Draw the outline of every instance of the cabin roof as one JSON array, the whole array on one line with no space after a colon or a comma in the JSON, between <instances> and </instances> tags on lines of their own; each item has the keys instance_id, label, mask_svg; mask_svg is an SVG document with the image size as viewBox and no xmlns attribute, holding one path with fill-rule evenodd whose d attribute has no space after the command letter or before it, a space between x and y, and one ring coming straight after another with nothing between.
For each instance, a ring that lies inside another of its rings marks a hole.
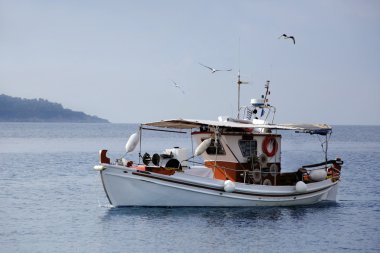
<instances>
[{"instance_id":1,"label":"cabin roof","mask_svg":"<svg viewBox=\"0 0 380 253\"><path fill-rule=\"evenodd\" d=\"M318 134L325 135L333 130L330 125L324 124L259 124L228 121L197 120L193 119L173 119L169 120L163 120L155 122L151 122L143 124L144 125L156 127L167 128L186 129L197 128L203 126L226 128L239 128L243 129L252 128L256 128L284 130L293 130L299 132L303 132L313 134Z\"/></svg>"}]
</instances>

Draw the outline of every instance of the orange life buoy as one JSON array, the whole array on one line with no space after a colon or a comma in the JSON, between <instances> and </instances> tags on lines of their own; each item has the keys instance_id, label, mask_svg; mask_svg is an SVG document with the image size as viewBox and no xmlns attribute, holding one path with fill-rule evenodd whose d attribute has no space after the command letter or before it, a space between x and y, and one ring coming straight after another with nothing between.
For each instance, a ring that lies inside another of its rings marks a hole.
<instances>
[{"instance_id":1,"label":"orange life buoy","mask_svg":"<svg viewBox=\"0 0 380 253\"><path fill-rule=\"evenodd\" d=\"M278 147L278 143L275 138L276 137L271 136L267 136L264 140L262 144L262 150L268 157L272 157L273 156L277 153ZM271 144L272 142L272 150L270 151L268 150L270 142Z\"/></svg>"}]
</instances>

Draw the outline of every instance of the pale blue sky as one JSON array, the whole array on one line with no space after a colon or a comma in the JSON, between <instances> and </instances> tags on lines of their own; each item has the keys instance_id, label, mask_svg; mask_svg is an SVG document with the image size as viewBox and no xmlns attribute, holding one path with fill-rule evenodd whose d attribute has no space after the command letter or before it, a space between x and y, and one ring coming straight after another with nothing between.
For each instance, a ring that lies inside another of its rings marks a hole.
<instances>
[{"instance_id":1,"label":"pale blue sky","mask_svg":"<svg viewBox=\"0 0 380 253\"><path fill-rule=\"evenodd\" d=\"M102 117L114 122L141 122L181 117L188 118L216 119L218 115L236 115L236 77L239 66L239 37L240 41L240 66L242 78L251 84L242 88L242 104L248 103L250 98L259 97L264 91L264 84L267 79L271 80L271 103L277 107L277 122L320 122L332 124L380 124L380 1L223 1L34 1L0 0L0 93L25 98L42 98L61 103L66 107ZM197 62L218 68L233 68L231 72L210 73ZM284 33L296 36L296 45L277 38ZM172 86L171 79L184 87L185 95Z\"/></svg>"}]
</instances>

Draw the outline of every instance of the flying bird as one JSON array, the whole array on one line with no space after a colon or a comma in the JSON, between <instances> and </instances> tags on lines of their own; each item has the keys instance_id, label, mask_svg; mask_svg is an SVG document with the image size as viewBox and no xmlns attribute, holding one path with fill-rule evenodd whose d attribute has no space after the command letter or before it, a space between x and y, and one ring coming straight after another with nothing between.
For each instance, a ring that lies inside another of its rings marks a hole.
<instances>
[{"instance_id":1,"label":"flying bird","mask_svg":"<svg viewBox=\"0 0 380 253\"><path fill-rule=\"evenodd\" d=\"M182 93L182 94L186 94L185 93L181 86L176 83L175 81L171 80L173 84L174 87L179 89Z\"/></svg>"},{"instance_id":2,"label":"flying bird","mask_svg":"<svg viewBox=\"0 0 380 253\"><path fill-rule=\"evenodd\" d=\"M214 73L218 71L230 71L233 69L216 69L205 65L201 63L199 63L200 65L204 67L209 69L209 71L210 69L212 73Z\"/></svg>"},{"instance_id":3,"label":"flying bird","mask_svg":"<svg viewBox=\"0 0 380 253\"><path fill-rule=\"evenodd\" d=\"M294 36L289 36L285 34L283 34L278 38L280 39L281 38L288 39L292 39L294 44L295 44L295 40Z\"/></svg>"}]
</instances>

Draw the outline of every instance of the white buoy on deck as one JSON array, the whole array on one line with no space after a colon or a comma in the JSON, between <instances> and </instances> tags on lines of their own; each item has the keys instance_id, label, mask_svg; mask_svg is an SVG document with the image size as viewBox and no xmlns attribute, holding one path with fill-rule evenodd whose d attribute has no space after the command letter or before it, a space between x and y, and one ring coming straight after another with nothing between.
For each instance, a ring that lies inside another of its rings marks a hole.
<instances>
[{"instance_id":1,"label":"white buoy on deck","mask_svg":"<svg viewBox=\"0 0 380 253\"><path fill-rule=\"evenodd\" d=\"M94 168L94 170L101 171L105 169L105 167L101 165L96 165L92 168Z\"/></svg>"},{"instance_id":2,"label":"white buoy on deck","mask_svg":"<svg viewBox=\"0 0 380 253\"><path fill-rule=\"evenodd\" d=\"M314 181L318 182L321 181L325 180L327 176L327 173L325 169L317 169L319 170L314 170L310 171L309 175L311 180Z\"/></svg>"},{"instance_id":3,"label":"white buoy on deck","mask_svg":"<svg viewBox=\"0 0 380 253\"><path fill-rule=\"evenodd\" d=\"M224 191L227 192L231 193L232 192L235 190L235 183L230 180L226 180L224 183Z\"/></svg>"},{"instance_id":4,"label":"white buoy on deck","mask_svg":"<svg viewBox=\"0 0 380 253\"><path fill-rule=\"evenodd\" d=\"M127 153L131 152L135 149L139 142L139 132L132 134L128 140L128 141L125 146L126 151Z\"/></svg>"},{"instance_id":5,"label":"white buoy on deck","mask_svg":"<svg viewBox=\"0 0 380 253\"><path fill-rule=\"evenodd\" d=\"M302 181L298 181L296 184L295 189L296 187L296 192L299 193L306 193L307 191L307 185Z\"/></svg>"}]
</instances>

